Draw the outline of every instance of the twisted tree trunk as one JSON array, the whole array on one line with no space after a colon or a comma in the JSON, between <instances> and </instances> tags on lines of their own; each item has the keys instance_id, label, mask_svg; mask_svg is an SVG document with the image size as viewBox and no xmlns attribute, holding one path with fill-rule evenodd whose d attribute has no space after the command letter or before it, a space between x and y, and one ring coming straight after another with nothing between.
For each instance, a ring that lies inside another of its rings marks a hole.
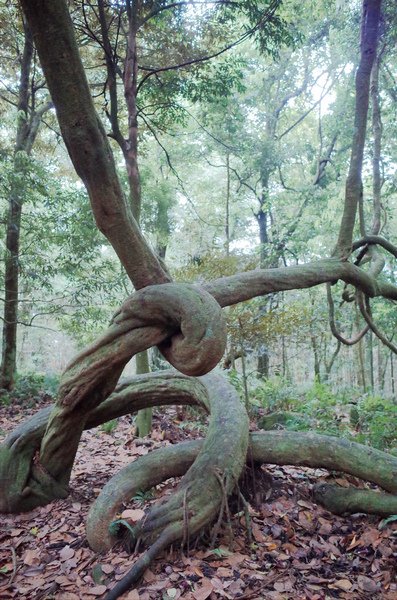
<instances>
[{"instance_id":1,"label":"twisted tree trunk","mask_svg":"<svg viewBox=\"0 0 397 600\"><path fill-rule=\"evenodd\" d=\"M51 410L45 410L11 434L0 448L0 512L14 512L31 509L67 495L70 475L82 431L120 415L143 408L164 403L187 403L200 405L210 413L210 424L206 440L202 444L166 449L143 459L120 473L105 488L91 512L88 523L88 535L93 548L109 547L115 537L109 528L121 503L134 489L131 474L140 487L151 486L164 477L186 473L174 495L151 509L133 533L150 545L126 579L119 583L107 598L116 598L137 579L155 555L168 544L198 530L208 524L222 507L225 498L232 490L242 471L248 448L248 419L234 391L217 376L195 377L204 375L217 365L225 349L226 331L221 308L250 298L280 291L306 288L340 279L371 297L380 296L397 300L397 288L347 261L352 245L352 234L360 186L363 143L362 130L353 145L354 175L347 187L345 212L335 258L293 267L258 270L216 280L201 287L174 283L147 244L133 216L116 174L114 162L103 128L95 112L74 37L72 24L64 0L22 0L52 96L65 142L77 172L86 185L97 224L112 244L137 291L121 306L104 335L74 359L62 375L57 402ZM321 436L272 432L251 437L251 454L254 460L284 464L302 464L344 470L375 482L394 494L397 489L397 462L395 458L359 445ZM369 87L370 61L376 45L380 0L367 0L364 4L362 59L358 75L357 92L364 104L357 122L359 128L364 126ZM171 373L136 377L133 382L116 386L124 366L135 354L156 345L170 363L183 374ZM372 491L363 491L360 496L346 502L346 509L379 504L380 495L373 501ZM321 489L318 497L328 499L327 490ZM371 242L384 245L378 235ZM388 249L397 256L397 250L389 244Z\"/></svg>"}]
</instances>

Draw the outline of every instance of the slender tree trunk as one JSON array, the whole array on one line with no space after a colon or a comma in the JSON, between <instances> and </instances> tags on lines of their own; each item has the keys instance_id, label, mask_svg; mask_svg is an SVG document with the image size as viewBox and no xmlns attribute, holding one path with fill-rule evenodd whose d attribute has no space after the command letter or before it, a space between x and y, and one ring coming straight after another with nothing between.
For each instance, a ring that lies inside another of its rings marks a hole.
<instances>
[{"instance_id":1,"label":"slender tree trunk","mask_svg":"<svg viewBox=\"0 0 397 600\"><path fill-rule=\"evenodd\" d=\"M230 188L231 184L230 171L230 154L231 153L227 152L226 157L226 195L225 218L225 248L226 256L229 257L230 253Z\"/></svg>"},{"instance_id":2,"label":"slender tree trunk","mask_svg":"<svg viewBox=\"0 0 397 600\"><path fill-rule=\"evenodd\" d=\"M19 258L20 226L21 222L23 194L22 187L23 171L18 165L20 160L16 155L14 162L13 182L10 193L7 225L5 271L5 289L4 320L2 340L2 355L0 387L9 390L13 388L15 380L16 370L17 331L18 313Z\"/></svg>"},{"instance_id":3,"label":"slender tree trunk","mask_svg":"<svg viewBox=\"0 0 397 600\"><path fill-rule=\"evenodd\" d=\"M362 388L365 393L366 389L365 364L363 344L363 340L361 338L357 345L358 367L358 384Z\"/></svg>"},{"instance_id":4,"label":"slender tree trunk","mask_svg":"<svg viewBox=\"0 0 397 600\"><path fill-rule=\"evenodd\" d=\"M136 435L139 437L143 437L147 436L150 432L152 427L152 408L145 408L138 411L136 419ZM150 372L149 362L148 357L148 351L140 353L136 355L136 374L146 374Z\"/></svg>"},{"instance_id":5,"label":"slender tree trunk","mask_svg":"<svg viewBox=\"0 0 397 600\"><path fill-rule=\"evenodd\" d=\"M370 77L373 64L376 56L381 0L369 0L363 3L363 15L361 25L361 40L362 48L361 57L355 80L355 108L354 131L348 174L345 189L345 199L344 208L337 244L333 254L344 260L351 254L352 239L358 205L363 193L362 174L363 155L366 135L369 100Z\"/></svg>"},{"instance_id":6,"label":"slender tree trunk","mask_svg":"<svg viewBox=\"0 0 397 600\"><path fill-rule=\"evenodd\" d=\"M377 348L377 371L378 387L380 391L382 388L382 351L381 353L382 345L381 343L378 339Z\"/></svg>"},{"instance_id":7,"label":"slender tree trunk","mask_svg":"<svg viewBox=\"0 0 397 600\"><path fill-rule=\"evenodd\" d=\"M369 331L368 336L368 358L370 373L370 382L372 393L374 390L375 383L374 380L374 375L373 354L373 336L372 331Z\"/></svg>"},{"instance_id":8,"label":"slender tree trunk","mask_svg":"<svg viewBox=\"0 0 397 600\"><path fill-rule=\"evenodd\" d=\"M310 337L311 339L311 343L313 352L314 360L314 376L315 380L321 382L320 363L319 355L316 337L313 333Z\"/></svg>"},{"instance_id":9,"label":"slender tree trunk","mask_svg":"<svg viewBox=\"0 0 397 600\"><path fill-rule=\"evenodd\" d=\"M128 141L123 145L123 149L128 178L130 195L130 201L133 215L139 226L140 220L142 200L140 175L138 161L138 126L137 89L138 64L137 53L138 9L138 3L134 2L131 7L131 12L129 18L129 30L124 77L124 90L128 113ZM152 408L146 408L138 412L136 422L136 434L140 437L145 437L150 433L152 426ZM150 372L148 351L147 350L136 355L136 374L142 374Z\"/></svg>"},{"instance_id":10,"label":"slender tree trunk","mask_svg":"<svg viewBox=\"0 0 397 600\"><path fill-rule=\"evenodd\" d=\"M13 170L10 188L7 220L5 266L5 283L2 346L2 358L0 372L0 387L9 390L13 388L16 374L17 333L18 314L20 233L23 204L25 200L25 183L26 159L31 153L32 147L36 138L42 115L49 108L49 104L43 105L38 112L29 111L29 101L32 88L30 84L33 54L33 39L30 29L24 23L24 45L23 52L20 58L21 63L17 120L17 130L14 151Z\"/></svg>"},{"instance_id":11,"label":"slender tree trunk","mask_svg":"<svg viewBox=\"0 0 397 600\"><path fill-rule=\"evenodd\" d=\"M265 268L267 260L268 247L269 241L267 224L268 218L268 213L263 210L263 205L261 205L256 216L259 228L260 254L260 267ZM260 342L258 353L257 370L259 377L266 379L269 377L269 364L270 364L268 347L265 343ZM264 299L264 301L259 308L259 318L268 311L268 299Z\"/></svg>"},{"instance_id":12,"label":"slender tree trunk","mask_svg":"<svg viewBox=\"0 0 397 600\"><path fill-rule=\"evenodd\" d=\"M245 353L244 345L243 328L242 324L239 318L239 339L241 356L243 381L244 397L246 410L249 411L249 398L248 385L246 368Z\"/></svg>"}]
</instances>

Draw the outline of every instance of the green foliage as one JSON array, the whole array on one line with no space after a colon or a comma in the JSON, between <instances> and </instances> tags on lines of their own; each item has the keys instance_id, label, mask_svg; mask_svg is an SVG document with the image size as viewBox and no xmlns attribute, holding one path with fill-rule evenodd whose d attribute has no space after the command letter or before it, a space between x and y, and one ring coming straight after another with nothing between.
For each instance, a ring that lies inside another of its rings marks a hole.
<instances>
[{"instance_id":1,"label":"green foliage","mask_svg":"<svg viewBox=\"0 0 397 600\"><path fill-rule=\"evenodd\" d=\"M176 279L187 282L195 283L199 283L205 280L232 275L239 272L255 268L256 264L255 258L235 253L229 256L225 256L224 252L219 250L212 250L211 252L207 252L200 255L191 256L189 262L179 269L174 274Z\"/></svg>"},{"instance_id":2,"label":"green foliage","mask_svg":"<svg viewBox=\"0 0 397 600\"><path fill-rule=\"evenodd\" d=\"M117 419L113 419L109 421L104 423L100 426L101 431L110 435L111 434L116 430L118 423Z\"/></svg>"},{"instance_id":3,"label":"green foliage","mask_svg":"<svg viewBox=\"0 0 397 600\"><path fill-rule=\"evenodd\" d=\"M278 376L263 380L255 380L256 385L251 383L250 402L254 408L253 413L258 413L258 409L269 415L275 415L273 428L283 428L289 430L315 431L326 434L346 437L357 442L367 444L382 450L389 450L393 453L397 453L397 405L393 400L371 395L359 395L356 389L342 389L335 392L329 385L316 381L308 386L297 386L282 377ZM243 399L242 377L235 371L229 371L229 379Z\"/></svg>"},{"instance_id":4,"label":"green foliage","mask_svg":"<svg viewBox=\"0 0 397 600\"><path fill-rule=\"evenodd\" d=\"M382 530L383 529L390 523L397 521L397 515L390 515L390 516L386 518L381 520L378 526L378 529Z\"/></svg>"},{"instance_id":5,"label":"green foliage","mask_svg":"<svg viewBox=\"0 0 397 600\"><path fill-rule=\"evenodd\" d=\"M278 376L264 380L251 390L250 397L251 402L257 406L266 409L267 412L290 410L293 406L297 404L299 397L295 386L294 386L282 377Z\"/></svg>"},{"instance_id":6,"label":"green foliage","mask_svg":"<svg viewBox=\"0 0 397 600\"><path fill-rule=\"evenodd\" d=\"M155 497L154 492L153 490L149 490L145 491L139 490L132 498L131 500L135 502L139 505L141 506Z\"/></svg>"},{"instance_id":7,"label":"green foliage","mask_svg":"<svg viewBox=\"0 0 397 600\"><path fill-rule=\"evenodd\" d=\"M115 536L119 535L123 527L127 529L129 533L133 536L134 534L133 529L129 523L124 519L117 519L119 520L112 521L109 525L109 531L110 535Z\"/></svg>"},{"instance_id":8,"label":"green foliage","mask_svg":"<svg viewBox=\"0 0 397 600\"><path fill-rule=\"evenodd\" d=\"M217 557L220 558L224 558L232 555L232 552L226 548L224 547L218 547L220 548L215 548L210 552L213 554Z\"/></svg>"},{"instance_id":9,"label":"green foliage","mask_svg":"<svg viewBox=\"0 0 397 600\"><path fill-rule=\"evenodd\" d=\"M194 430L204 434L207 430L207 426L203 423L195 421L184 421L178 424L179 429L184 430Z\"/></svg>"},{"instance_id":10,"label":"green foliage","mask_svg":"<svg viewBox=\"0 0 397 600\"><path fill-rule=\"evenodd\" d=\"M358 422L357 426L358 432L356 440L361 442L365 442L379 449L392 448L394 453L397 449L397 405L394 400L391 400L377 396L368 395L361 398L357 403Z\"/></svg>"},{"instance_id":11,"label":"green foliage","mask_svg":"<svg viewBox=\"0 0 397 600\"><path fill-rule=\"evenodd\" d=\"M49 375L37 373L27 373L25 374L18 374L16 380L14 389L10 392L4 390L0 390L0 404L8 405L16 401L22 403L26 406L30 404L34 404L44 396L50 396L52 399L56 396L59 383L59 378L54 375Z\"/></svg>"}]
</instances>

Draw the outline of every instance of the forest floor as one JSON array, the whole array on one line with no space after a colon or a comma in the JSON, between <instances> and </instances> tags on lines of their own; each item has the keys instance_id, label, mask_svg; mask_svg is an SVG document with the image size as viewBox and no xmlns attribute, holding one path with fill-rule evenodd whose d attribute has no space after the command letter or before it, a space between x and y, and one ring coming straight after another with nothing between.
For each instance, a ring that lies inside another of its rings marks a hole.
<instances>
[{"instance_id":1,"label":"forest floor","mask_svg":"<svg viewBox=\"0 0 397 600\"><path fill-rule=\"evenodd\" d=\"M321 479L330 479L329 473L319 470L272 466L245 477L249 483L244 492L249 501L251 541L248 536L246 518L240 505L229 523L225 523L213 548L207 547L211 535L191 547L187 556L178 548L170 549L152 564L138 587L122 596L123 600L215 600L220 598L247 600L271 599L278 600L323 600L331 598L352 599L397 599L397 522L383 523L377 518L358 514L344 518L334 516L311 502L311 485ZM85 521L90 505L110 476L131 461L156 447L198 436L200 427L191 415L181 422L173 409L156 413L152 435L146 440L135 439L132 418L122 417L114 430L108 433L101 427L84 433L74 467L69 498L25 514L0 516L0 598L74 600L100 598L128 571L135 559L120 546L104 555L95 554L86 544ZM0 407L0 441L20 422L48 401L48 397L33 408L23 411L19 405ZM143 508L153 501L143 494L121 515L127 519L141 518ZM172 479L154 490L154 497L172 492L176 482ZM331 478L341 485L360 484L356 479L333 473Z\"/></svg>"}]
</instances>

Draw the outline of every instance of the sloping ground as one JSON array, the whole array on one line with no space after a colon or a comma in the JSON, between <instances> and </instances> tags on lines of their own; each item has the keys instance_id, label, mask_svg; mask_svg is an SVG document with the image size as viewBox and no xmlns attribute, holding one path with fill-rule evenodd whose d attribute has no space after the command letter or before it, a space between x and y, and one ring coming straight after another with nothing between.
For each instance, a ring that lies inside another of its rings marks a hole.
<instances>
[{"instance_id":1,"label":"sloping ground","mask_svg":"<svg viewBox=\"0 0 397 600\"><path fill-rule=\"evenodd\" d=\"M242 502L232 501L233 515L220 526L212 550L207 550L214 537L214 530L191 548L188 556L176 548L163 555L147 572L139 588L121 597L127 600L204 600L228 599L323 600L328 598L397 599L397 525L392 522L383 527L379 519L361 515L345 518L335 517L310 501L310 485L329 474L318 470L271 467L266 471L249 472L242 491L250 503L244 507ZM195 424L181 428L174 411L169 410L156 418L151 439L145 444L133 438L132 420L124 416L110 435L101 429L85 432L75 464L69 498L23 515L0 515L0 598L73 600L100 597L126 574L134 559L121 547L98 557L87 545L85 535L85 519L92 502L110 476L130 461L164 443L173 443L197 435ZM0 439L28 414L22 416L18 408L2 408L0 412ZM151 501L142 494L122 515L127 521L142 517L142 501ZM169 481L153 492L155 496L169 493L175 482ZM339 485L347 484L347 479L337 478Z\"/></svg>"}]
</instances>

